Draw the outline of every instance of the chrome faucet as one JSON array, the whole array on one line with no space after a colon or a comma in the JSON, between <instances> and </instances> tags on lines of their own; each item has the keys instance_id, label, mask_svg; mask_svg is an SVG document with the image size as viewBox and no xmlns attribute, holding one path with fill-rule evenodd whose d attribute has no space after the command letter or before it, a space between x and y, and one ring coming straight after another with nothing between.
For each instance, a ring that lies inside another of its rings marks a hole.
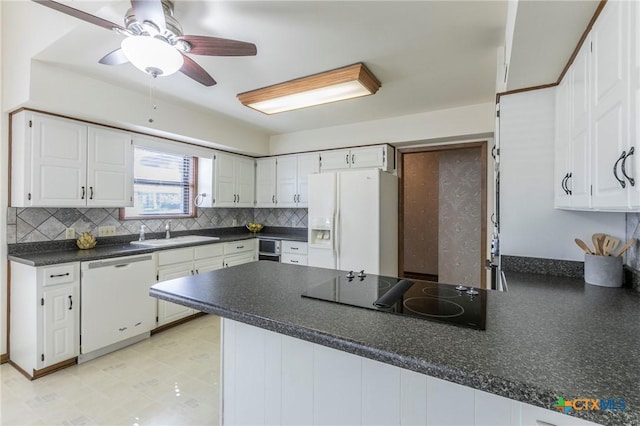
<instances>
[{"instance_id":1,"label":"chrome faucet","mask_svg":"<svg viewBox=\"0 0 640 426\"><path fill-rule=\"evenodd\" d=\"M171 220L168 220L165 226L165 239L169 239L171 238L170 234L170 230Z\"/></svg>"}]
</instances>

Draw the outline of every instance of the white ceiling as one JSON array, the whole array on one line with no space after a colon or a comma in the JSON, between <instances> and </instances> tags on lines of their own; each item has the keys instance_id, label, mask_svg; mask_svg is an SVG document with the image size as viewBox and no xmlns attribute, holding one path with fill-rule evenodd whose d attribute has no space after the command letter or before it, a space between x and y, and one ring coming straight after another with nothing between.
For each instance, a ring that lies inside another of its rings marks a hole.
<instances>
[{"instance_id":1,"label":"white ceiling","mask_svg":"<svg viewBox=\"0 0 640 426\"><path fill-rule=\"evenodd\" d=\"M185 34L214 36L256 43L258 54L254 57L192 57L215 78L218 84L207 88L180 74L159 78L152 84L157 95L234 117L262 129L270 135L410 114L492 101L495 97L496 56L498 47L504 44L506 1L263 1L188 1L176 0L175 17L181 22ZM511 89L553 82L563 67L592 14L597 0L584 1L544 1L520 2L510 73ZM236 97L238 93L350 64L363 61L382 83L380 91L373 96L271 116L267 116L241 105ZM129 64L111 67L98 64L98 59L120 46L121 36L71 17L64 17L71 30L36 57L118 85L149 93L149 78ZM127 1L64 1L73 7L84 10L121 25L123 15L130 5ZM562 10L553 20L544 17ZM52 14L60 13L47 9Z\"/></svg>"}]
</instances>

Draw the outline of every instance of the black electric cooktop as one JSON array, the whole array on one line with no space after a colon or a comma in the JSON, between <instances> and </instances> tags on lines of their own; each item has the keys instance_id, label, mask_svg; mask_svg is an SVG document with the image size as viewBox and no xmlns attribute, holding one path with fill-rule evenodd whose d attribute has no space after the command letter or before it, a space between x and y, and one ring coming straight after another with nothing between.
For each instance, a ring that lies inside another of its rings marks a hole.
<instances>
[{"instance_id":1,"label":"black electric cooktop","mask_svg":"<svg viewBox=\"0 0 640 426\"><path fill-rule=\"evenodd\" d=\"M487 290L439 283L365 274L349 273L311 287L301 296L331 302L441 322L482 330L486 329L486 306Z\"/></svg>"}]
</instances>

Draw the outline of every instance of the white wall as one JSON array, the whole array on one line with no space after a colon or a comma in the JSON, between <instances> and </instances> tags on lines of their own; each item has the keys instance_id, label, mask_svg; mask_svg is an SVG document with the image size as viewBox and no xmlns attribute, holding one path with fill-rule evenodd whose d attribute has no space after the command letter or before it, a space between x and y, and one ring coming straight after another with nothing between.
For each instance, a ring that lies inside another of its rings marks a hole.
<instances>
[{"instance_id":1,"label":"white wall","mask_svg":"<svg viewBox=\"0 0 640 426\"><path fill-rule=\"evenodd\" d=\"M198 108L156 98L158 108L154 113L154 123L147 122L151 113L148 94L127 89L111 84L40 61L31 61L31 86L28 100L25 104L33 108L112 125L212 147L248 154L267 155L269 138L267 134L235 119Z\"/></svg>"},{"instance_id":2,"label":"white wall","mask_svg":"<svg viewBox=\"0 0 640 426\"><path fill-rule=\"evenodd\" d=\"M494 120L493 116L495 107L494 103L485 103L378 120L271 136L270 142L270 155L277 155L295 152L328 149L349 146L389 143L393 144L423 141L462 139L471 139L478 135L493 134Z\"/></svg>"},{"instance_id":3,"label":"white wall","mask_svg":"<svg viewBox=\"0 0 640 426\"><path fill-rule=\"evenodd\" d=\"M8 194L6 188L8 188L8 133L7 129L8 115L0 110L0 355L7 354L7 327L6 323L7 315L7 238L7 218ZM3 70L3 33L5 29L0 30L0 70ZM7 79L3 77L0 82L0 99L3 99ZM3 1L0 5L0 22L2 22L3 8Z\"/></svg>"},{"instance_id":4,"label":"white wall","mask_svg":"<svg viewBox=\"0 0 640 426\"><path fill-rule=\"evenodd\" d=\"M554 164L555 88L541 90L531 91L501 97L500 137L501 149L500 155L501 175L500 183L501 195L501 254L507 255L584 261L584 253L573 243L576 237L590 242L592 233L602 232L624 239L625 235L625 213L584 212L557 210L553 208L554 197L553 190Z\"/></svg>"}]
</instances>

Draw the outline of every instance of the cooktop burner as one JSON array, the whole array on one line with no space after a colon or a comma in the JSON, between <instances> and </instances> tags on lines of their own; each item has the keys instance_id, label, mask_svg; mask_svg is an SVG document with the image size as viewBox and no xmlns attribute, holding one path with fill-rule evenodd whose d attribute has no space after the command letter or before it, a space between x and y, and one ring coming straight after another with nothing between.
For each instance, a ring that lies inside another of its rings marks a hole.
<instances>
[{"instance_id":1,"label":"cooktop burner","mask_svg":"<svg viewBox=\"0 0 640 426\"><path fill-rule=\"evenodd\" d=\"M466 286L455 286L438 283L372 275L350 273L346 275L339 275L330 280L309 288L302 296L347 305L453 324L483 330L486 325L486 290L476 289Z\"/></svg>"}]
</instances>

